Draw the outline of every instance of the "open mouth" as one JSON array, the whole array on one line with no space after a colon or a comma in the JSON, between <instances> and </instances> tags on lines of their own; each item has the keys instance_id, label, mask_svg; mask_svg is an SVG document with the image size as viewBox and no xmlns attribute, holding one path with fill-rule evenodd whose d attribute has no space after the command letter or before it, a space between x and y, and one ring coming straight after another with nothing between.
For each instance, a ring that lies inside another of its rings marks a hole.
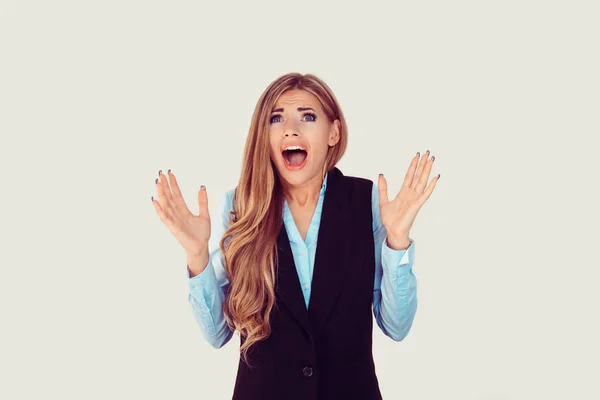
<instances>
[{"instance_id":1,"label":"open mouth","mask_svg":"<svg viewBox=\"0 0 600 400\"><path fill-rule=\"evenodd\" d=\"M289 146L288 148L282 151L282 155L286 165L290 169L299 169L303 167L306 162L308 153L306 149L305 149L300 146Z\"/></svg>"}]
</instances>

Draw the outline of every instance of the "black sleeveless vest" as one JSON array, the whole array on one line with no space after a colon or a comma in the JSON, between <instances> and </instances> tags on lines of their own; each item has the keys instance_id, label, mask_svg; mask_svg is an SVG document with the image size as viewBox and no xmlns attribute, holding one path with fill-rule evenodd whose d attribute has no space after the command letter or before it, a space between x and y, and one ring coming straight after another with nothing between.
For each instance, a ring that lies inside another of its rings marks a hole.
<instances>
[{"instance_id":1,"label":"black sleeveless vest","mask_svg":"<svg viewBox=\"0 0 600 400\"><path fill-rule=\"evenodd\" d=\"M248 354L249 366L240 358L232 400L377 400L381 397L372 354L373 318L372 309L375 262L371 199L373 181L344 175L336 166L329 173L318 235L310 301L307 310L295 265L285 225L281 228L278 238L278 263L276 285L276 305L270 319L272 331L268 338L253 345Z\"/></svg>"}]
</instances>

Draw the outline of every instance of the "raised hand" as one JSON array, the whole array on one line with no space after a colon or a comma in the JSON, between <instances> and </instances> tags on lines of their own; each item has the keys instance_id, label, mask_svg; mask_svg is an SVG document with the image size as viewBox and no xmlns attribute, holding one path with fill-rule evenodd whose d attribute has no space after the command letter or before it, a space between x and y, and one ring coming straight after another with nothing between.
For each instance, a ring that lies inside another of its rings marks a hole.
<instances>
[{"instance_id":1,"label":"raised hand","mask_svg":"<svg viewBox=\"0 0 600 400\"><path fill-rule=\"evenodd\" d=\"M211 226L206 189L203 185L198 193L199 215L194 215L187 206L183 198L175 177L169 169L168 174L168 179L160 170L159 177L155 180L158 196L158 201L152 198L152 202L161 220L184 248L188 257L194 257L203 253L208 247L208 243L211 232Z\"/></svg>"},{"instance_id":2,"label":"raised hand","mask_svg":"<svg viewBox=\"0 0 600 400\"><path fill-rule=\"evenodd\" d=\"M427 199L430 197L440 177L439 174L433 178L429 186L427 184L434 160L435 156L429 159L429 149L426 153L427 159L420 159L420 153L416 154L410 164L400 191L392 201L388 200L387 187L387 182L382 173L379 175L378 186L381 218L387 234L388 247L398 250L408 248L410 243L409 238L409 233L418 212Z\"/></svg>"}]
</instances>

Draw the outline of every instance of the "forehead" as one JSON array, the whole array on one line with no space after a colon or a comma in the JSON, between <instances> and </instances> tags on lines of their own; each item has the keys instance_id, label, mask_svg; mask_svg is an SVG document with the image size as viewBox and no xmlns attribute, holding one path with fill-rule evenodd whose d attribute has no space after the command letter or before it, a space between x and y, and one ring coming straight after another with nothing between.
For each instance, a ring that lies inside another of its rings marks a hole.
<instances>
[{"instance_id":1,"label":"forehead","mask_svg":"<svg viewBox=\"0 0 600 400\"><path fill-rule=\"evenodd\" d=\"M316 110L321 110L319 99L311 93L304 90L298 89L291 89L282 93L276 103L274 108L296 106L300 106L311 107Z\"/></svg>"}]
</instances>

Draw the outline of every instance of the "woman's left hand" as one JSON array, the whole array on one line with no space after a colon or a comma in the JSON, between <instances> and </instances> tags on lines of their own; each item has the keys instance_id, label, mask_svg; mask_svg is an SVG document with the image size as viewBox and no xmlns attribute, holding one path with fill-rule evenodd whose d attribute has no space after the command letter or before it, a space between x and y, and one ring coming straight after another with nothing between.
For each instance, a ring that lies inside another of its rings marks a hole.
<instances>
[{"instance_id":1,"label":"woman's left hand","mask_svg":"<svg viewBox=\"0 0 600 400\"><path fill-rule=\"evenodd\" d=\"M418 153L413 157L401 188L399 192L394 199L390 201L387 194L387 183L382 173L379 176L378 185L379 195L380 211L382 222L386 230L388 246L396 250L406 249L410 246L409 233L418 212L422 206L432 193L440 176L439 174L433 178L430 184L426 187L435 157L429 158L430 150L426 150L427 160L422 160L419 164L420 154Z\"/></svg>"}]
</instances>

